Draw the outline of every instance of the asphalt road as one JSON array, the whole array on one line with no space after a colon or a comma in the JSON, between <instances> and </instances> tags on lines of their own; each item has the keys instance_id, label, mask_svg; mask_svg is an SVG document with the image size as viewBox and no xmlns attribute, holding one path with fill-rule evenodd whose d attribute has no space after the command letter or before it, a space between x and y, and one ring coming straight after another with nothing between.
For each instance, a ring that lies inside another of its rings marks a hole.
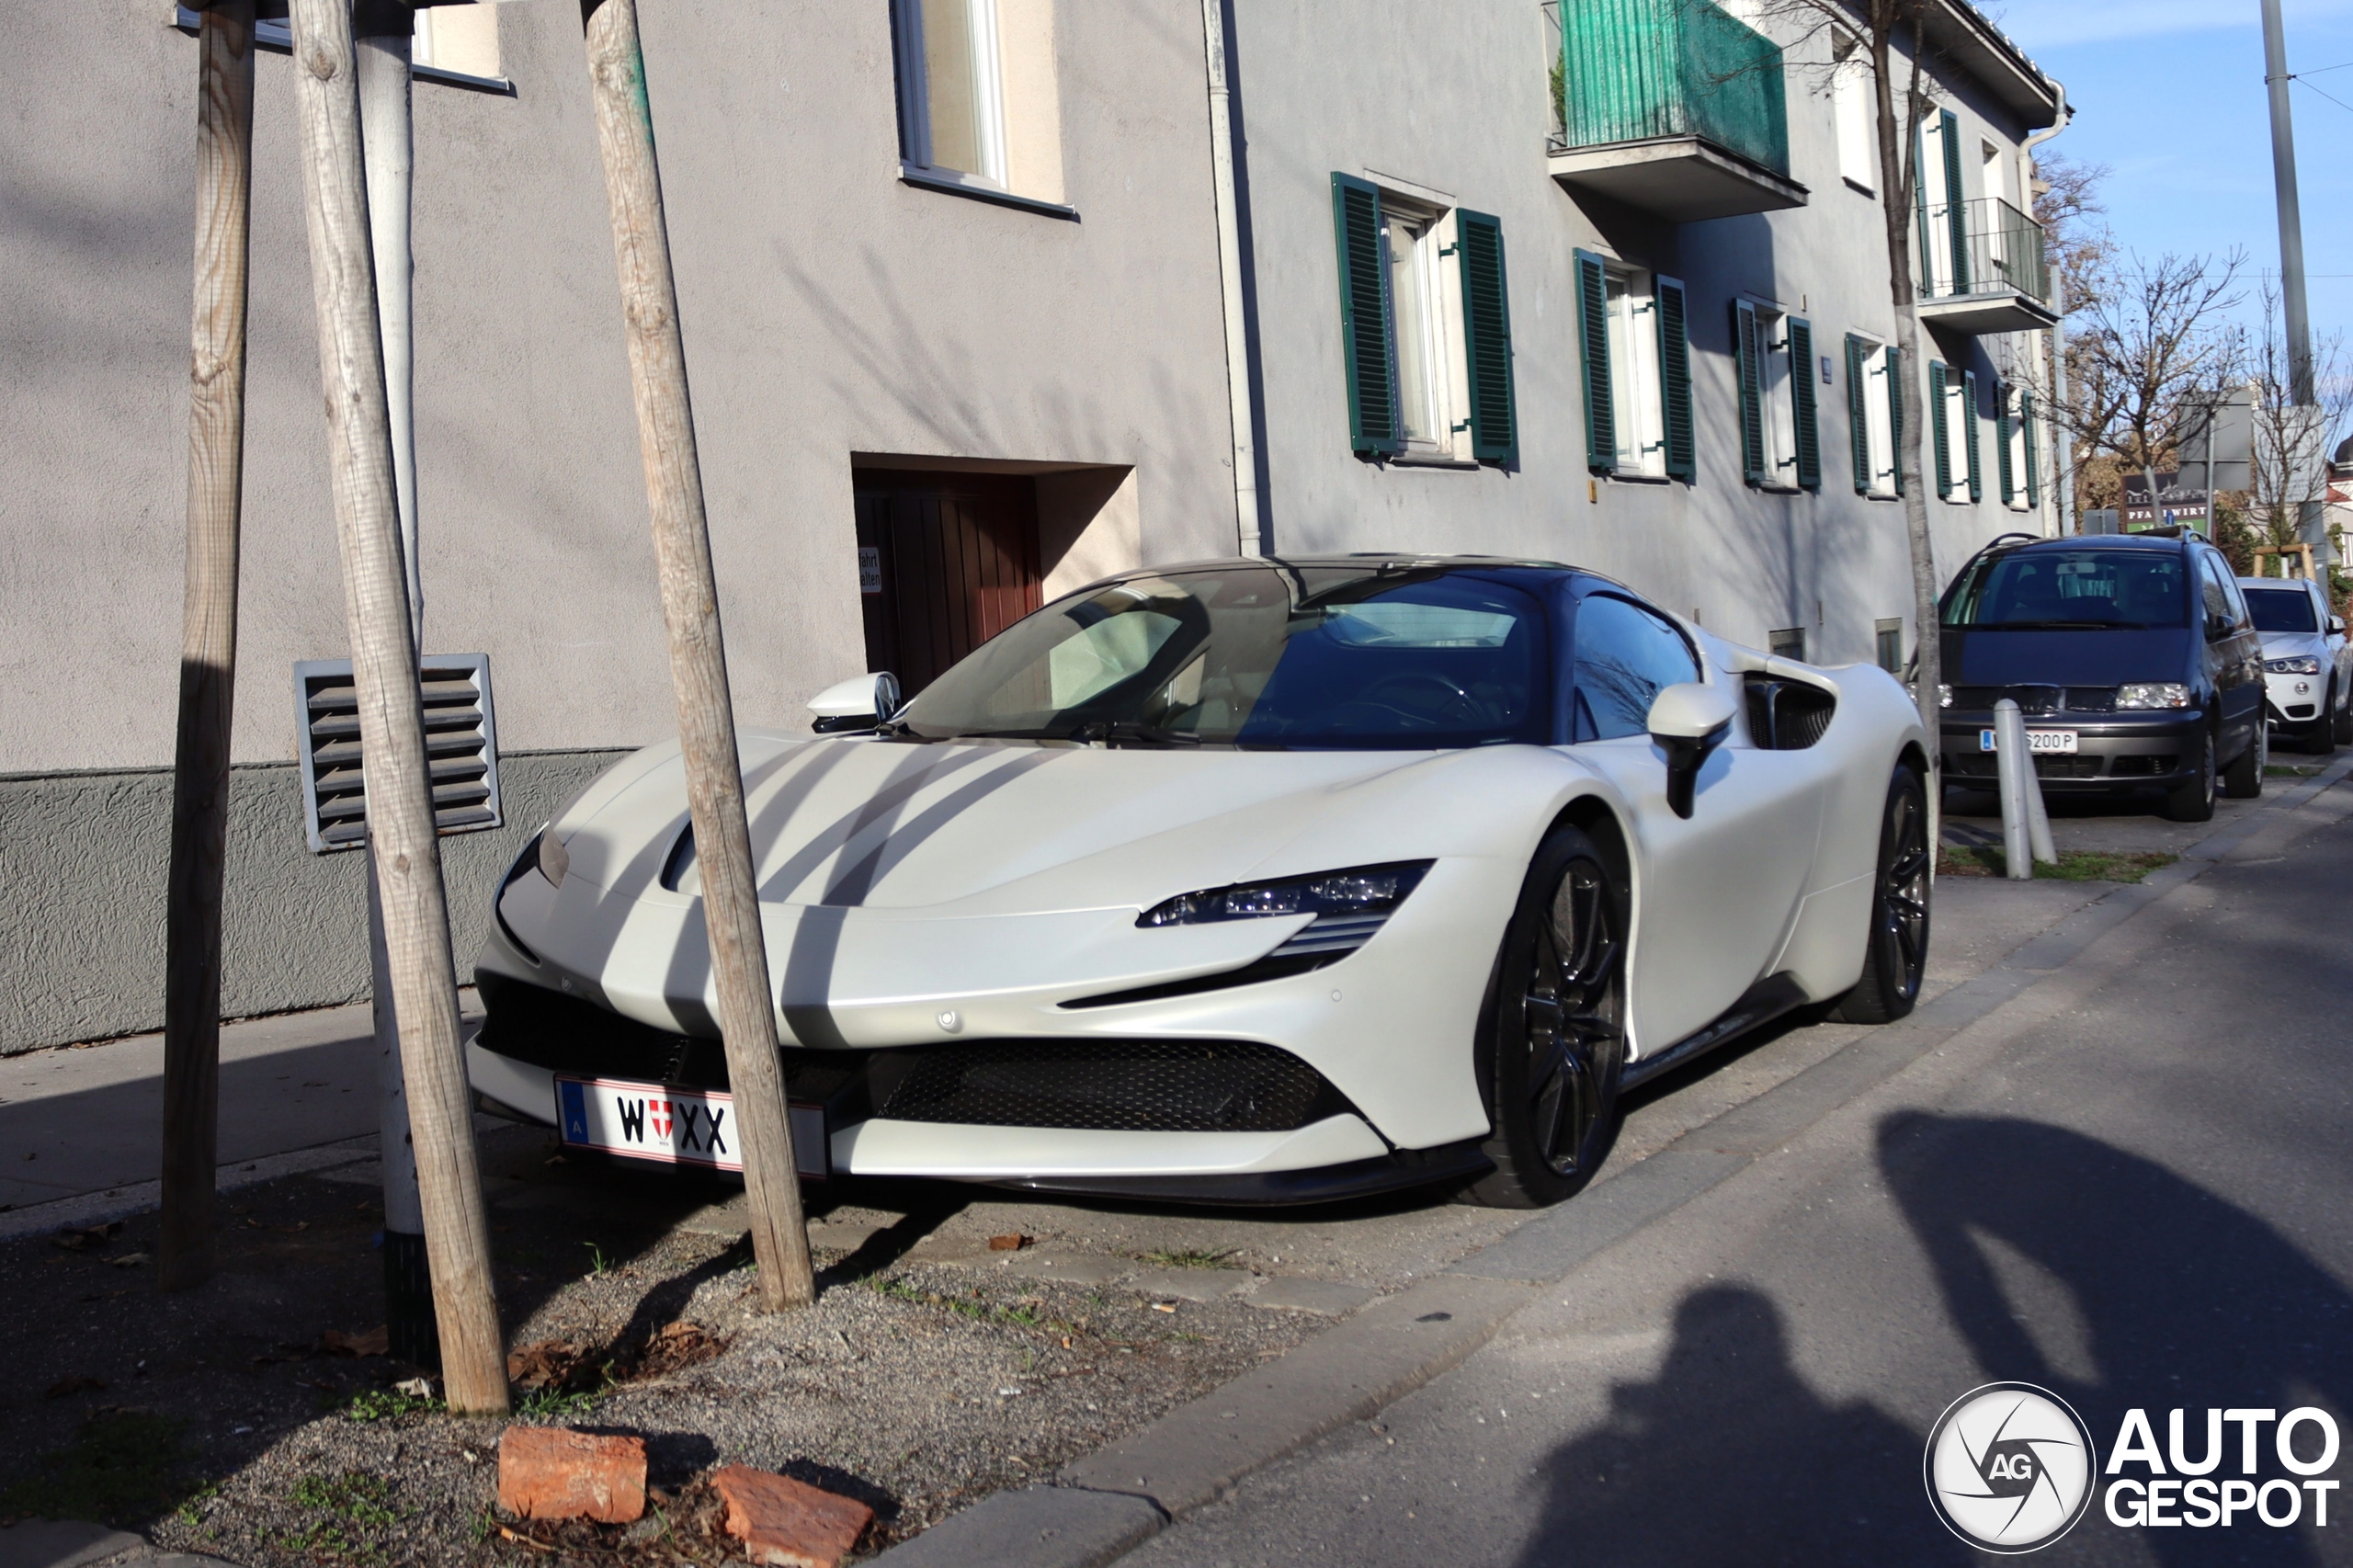
<instances>
[{"instance_id":1,"label":"asphalt road","mask_svg":"<svg viewBox=\"0 0 2353 1568\"><path fill-rule=\"evenodd\" d=\"M2202 1458L2207 1409L2328 1410L2347 1439L2320 1480L2353 1477L2353 1140L2348 1139L2353 790L2341 786L2112 930L2064 969L1725 1184L1587 1263L1464 1365L1383 1412L1249 1478L1231 1499L1191 1514L1122 1561L1131 1568L1308 1562L1475 1565L1956 1564L1982 1559L1932 1514L1923 1479L1924 1440L1945 1406L1979 1384L2018 1380L2057 1392L2083 1416L2106 1466L2129 1409L2145 1409L2162 1448L2173 1408L2187 1410L2188 1460ZM2052 1563L2353 1563L2353 1503L2339 1490L2321 1528L2303 1491L2296 1523L2274 1528L2244 1511L2227 1527L2122 1528L2105 1517L2106 1476L2081 1524L2032 1559ZM2297 1483L2263 1427L2252 1483ZM2242 1474L2239 1427L2233 1425L2216 1482Z\"/></svg>"}]
</instances>

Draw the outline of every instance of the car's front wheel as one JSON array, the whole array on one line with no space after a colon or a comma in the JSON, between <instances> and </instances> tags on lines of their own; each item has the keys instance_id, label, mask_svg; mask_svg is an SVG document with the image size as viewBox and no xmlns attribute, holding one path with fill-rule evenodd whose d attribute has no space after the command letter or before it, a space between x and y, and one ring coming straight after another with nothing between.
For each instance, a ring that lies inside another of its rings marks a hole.
<instances>
[{"instance_id":1,"label":"car's front wheel","mask_svg":"<svg viewBox=\"0 0 2353 1568\"><path fill-rule=\"evenodd\" d=\"M1858 985L1839 1000L1832 1015L1842 1022L1881 1025L1907 1016L1917 1001L1924 975L1930 927L1930 860L1925 791L1918 775L1909 765L1899 765L1893 773L1884 809L1863 971Z\"/></svg>"},{"instance_id":2,"label":"car's front wheel","mask_svg":"<svg viewBox=\"0 0 2353 1568\"><path fill-rule=\"evenodd\" d=\"M2318 721L2311 726L2305 749L2312 754L2324 756L2332 755L2346 737L2341 733L2344 724L2337 712L2338 690L2336 682L2332 678Z\"/></svg>"},{"instance_id":3,"label":"car's front wheel","mask_svg":"<svg viewBox=\"0 0 2353 1568\"><path fill-rule=\"evenodd\" d=\"M2217 786L2215 749L2211 731L2201 733L2199 752L2192 777L2173 788L2166 796L2165 812L2171 820L2194 823L2211 820L2213 815Z\"/></svg>"},{"instance_id":4,"label":"car's front wheel","mask_svg":"<svg viewBox=\"0 0 2353 1568\"><path fill-rule=\"evenodd\" d=\"M2333 727L2333 739L2339 744L2353 744L2353 703L2349 703L2346 709L2333 711L2331 721Z\"/></svg>"},{"instance_id":5,"label":"car's front wheel","mask_svg":"<svg viewBox=\"0 0 2353 1568\"><path fill-rule=\"evenodd\" d=\"M1565 826L1550 834L1535 857L1504 941L1480 1055L1493 1112L1493 1132L1483 1148L1495 1170L1471 1187L1470 1198L1494 1207L1537 1208L1563 1201L1587 1184L1607 1152L1615 1126L1617 1095L1625 1057L1624 1006L1628 900L1620 878L1597 844L1583 831Z\"/></svg>"}]
</instances>

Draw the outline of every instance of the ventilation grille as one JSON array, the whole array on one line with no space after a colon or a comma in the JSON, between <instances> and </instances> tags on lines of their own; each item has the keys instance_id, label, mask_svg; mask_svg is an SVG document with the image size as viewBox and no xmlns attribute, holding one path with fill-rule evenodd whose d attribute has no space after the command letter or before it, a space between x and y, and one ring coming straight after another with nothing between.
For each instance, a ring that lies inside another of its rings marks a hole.
<instances>
[{"instance_id":1,"label":"ventilation grille","mask_svg":"<svg viewBox=\"0 0 2353 1568\"><path fill-rule=\"evenodd\" d=\"M885 1118L938 1123L1114 1131L1291 1131L1347 1108L1346 1102L1307 1063L1278 1049L1257 1043L1162 1040L1017 1040L926 1050L879 1113Z\"/></svg>"},{"instance_id":2,"label":"ventilation grille","mask_svg":"<svg viewBox=\"0 0 2353 1568\"><path fill-rule=\"evenodd\" d=\"M489 662L485 654L428 656L419 666L424 721L438 830L446 835L502 826ZM366 840L366 807L357 696L349 660L300 661L295 666L295 692L308 841L314 854L359 847Z\"/></svg>"},{"instance_id":3,"label":"ventilation grille","mask_svg":"<svg viewBox=\"0 0 2353 1568\"><path fill-rule=\"evenodd\" d=\"M1752 743L1760 749L1791 750L1810 748L1821 739L1836 712L1836 696L1808 683L1752 673L1745 677L1745 694Z\"/></svg>"}]
</instances>

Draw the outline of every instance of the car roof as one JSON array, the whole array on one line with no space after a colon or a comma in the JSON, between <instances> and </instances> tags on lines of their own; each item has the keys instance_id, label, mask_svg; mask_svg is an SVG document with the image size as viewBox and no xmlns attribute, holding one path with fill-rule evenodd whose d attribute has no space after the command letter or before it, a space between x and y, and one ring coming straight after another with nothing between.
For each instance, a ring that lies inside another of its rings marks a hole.
<instances>
[{"instance_id":1,"label":"car roof","mask_svg":"<svg viewBox=\"0 0 2353 1568\"><path fill-rule=\"evenodd\" d=\"M2235 579L2242 586L2271 591L2290 590L2302 592L2309 596L2318 585L2310 580L2249 576L2242 575Z\"/></svg>"},{"instance_id":2,"label":"car roof","mask_svg":"<svg viewBox=\"0 0 2353 1568\"><path fill-rule=\"evenodd\" d=\"M2190 539L2145 534L2115 534L2111 535L2081 535L2026 540L2007 546L1997 540L1989 550L1998 549L2002 553L2047 550L2071 550L2087 548L2119 548L2141 550L2184 550L2190 543Z\"/></svg>"}]
</instances>

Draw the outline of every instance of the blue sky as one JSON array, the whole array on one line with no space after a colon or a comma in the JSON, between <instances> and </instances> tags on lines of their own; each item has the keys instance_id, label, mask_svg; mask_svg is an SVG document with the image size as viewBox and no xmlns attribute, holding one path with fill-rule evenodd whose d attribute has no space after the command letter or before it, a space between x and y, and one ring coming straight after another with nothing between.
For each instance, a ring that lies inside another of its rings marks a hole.
<instances>
[{"instance_id":1,"label":"blue sky","mask_svg":"<svg viewBox=\"0 0 2353 1568\"><path fill-rule=\"evenodd\" d=\"M2111 168L2104 191L2109 222L2121 244L2153 256L2166 251L2220 253L2244 245L2253 267L2276 274L2279 258L2258 0L1986 0L1982 7L2066 88L2078 116L2050 150ZM2315 334L2340 331L2353 340L2353 110L2322 97L2323 91L2353 106L2353 0L2284 0L2289 70L2314 74L2291 85L2310 303Z\"/></svg>"}]
</instances>

